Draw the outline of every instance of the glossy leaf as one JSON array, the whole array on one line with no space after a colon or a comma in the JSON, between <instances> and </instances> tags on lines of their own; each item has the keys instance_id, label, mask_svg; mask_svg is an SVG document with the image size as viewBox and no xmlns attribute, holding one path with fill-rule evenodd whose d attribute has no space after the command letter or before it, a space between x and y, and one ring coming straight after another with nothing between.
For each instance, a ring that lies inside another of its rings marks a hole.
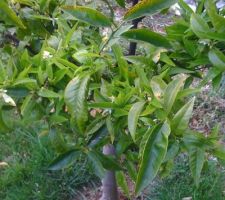
<instances>
[{"instance_id":1,"label":"glossy leaf","mask_svg":"<svg viewBox=\"0 0 225 200\"><path fill-rule=\"evenodd\" d=\"M133 7L127 11L124 17L125 20L131 20L147 15L151 15L156 13L162 10L171 6L177 2L177 0L143 0L141 1Z\"/></svg>"},{"instance_id":2,"label":"glossy leaf","mask_svg":"<svg viewBox=\"0 0 225 200\"><path fill-rule=\"evenodd\" d=\"M168 40L163 36L159 34L154 32L147 29L133 29L123 33L122 36L122 37L133 40L146 42L151 44L157 47L159 47L170 48L171 46Z\"/></svg>"},{"instance_id":3,"label":"glossy leaf","mask_svg":"<svg viewBox=\"0 0 225 200\"><path fill-rule=\"evenodd\" d=\"M136 140L135 138L137 125L138 123L138 119L142 110L144 106L145 102L138 102L134 104L131 108L128 114L128 128L130 132L131 136L134 141Z\"/></svg>"},{"instance_id":4,"label":"glossy leaf","mask_svg":"<svg viewBox=\"0 0 225 200\"><path fill-rule=\"evenodd\" d=\"M168 143L168 139L170 132L170 127L169 125L166 121L164 124L160 124L155 127L154 128L149 130L149 135L146 142L144 149L143 154L140 165L136 182L136 186L135 191L136 194L140 194L141 191L146 188L155 177L160 167L160 166L164 159L166 154Z\"/></svg>"},{"instance_id":5,"label":"glossy leaf","mask_svg":"<svg viewBox=\"0 0 225 200\"><path fill-rule=\"evenodd\" d=\"M87 7L79 6L64 6L63 9L67 12L71 14L71 15L75 17L79 20L86 22L92 25L97 26L107 27L111 26L112 22L111 21L108 17L104 15L100 12L96 10Z\"/></svg>"},{"instance_id":6,"label":"glossy leaf","mask_svg":"<svg viewBox=\"0 0 225 200\"><path fill-rule=\"evenodd\" d=\"M71 150L57 157L50 165L48 169L51 170L59 170L67 167L71 165L80 155L80 151L76 150Z\"/></svg>"},{"instance_id":7,"label":"glossy leaf","mask_svg":"<svg viewBox=\"0 0 225 200\"><path fill-rule=\"evenodd\" d=\"M171 82L170 82L165 90L164 97L164 108L167 113L169 113L171 110L176 99L178 93L180 89L183 85L185 79L183 78L185 77L182 77L180 78L175 79Z\"/></svg>"},{"instance_id":8,"label":"glossy leaf","mask_svg":"<svg viewBox=\"0 0 225 200\"><path fill-rule=\"evenodd\" d=\"M209 53L208 55L209 57L210 62L216 67L222 71L225 71L225 56L222 52L217 49L212 49Z\"/></svg>"},{"instance_id":9,"label":"glossy leaf","mask_svg":"<svg viewBox=\"0 0 225 200\"><path fill-rule=\"evenodd\" d=\"M201 172L203 167L205 158L203 157L205 157L205 153L204 149L198 148L199 147L194 147L190 149L188 153L189 153L189 162L192 174L195 181L196 186L198 186L199 185Z\"/></svg>"},{"instance_id":10,"label":"glossy leaf","mask_svg":"<svg viewBox=\"0 0 225 200\"><path fill-rule=\"evenodd\" d=\"M196 97L194 97L177 112L173 118L171 124L171 128L172 132L179 135L183 134L183 133L188 126L189 121L191 117L193 109L195 98Z\"/></svg>"},{"instance_id":11,"label":"glossy leaf","mask_svg":"<svg viewBox=\"0 0 225 200\"><path fill-rule=\"evenodd\" d=\"M87 75L83 76L79 76L70 81L65 90L64 96L66 105L67 105L69 111L75 119L76 125L79 131L83 133L84 131L84 125L88 118L87 107L86 103L87 93L90 76L91 75Z\"/></svg>"}]
</instances>

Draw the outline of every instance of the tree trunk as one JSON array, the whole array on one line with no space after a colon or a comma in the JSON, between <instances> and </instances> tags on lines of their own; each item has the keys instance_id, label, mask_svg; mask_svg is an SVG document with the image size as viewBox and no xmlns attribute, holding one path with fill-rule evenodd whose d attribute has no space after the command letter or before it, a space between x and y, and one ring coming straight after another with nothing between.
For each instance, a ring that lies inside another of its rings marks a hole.
<instances>
[{"instance_id":1,"label":"tree trunk","mask_svg":"<svg viewBox=\"0 0 225 200\"><path fill-rule=\"evenodd\" d=\"M135 42L130 42L129 53L129 55L135 55L136 53L137 43ZM144 18L137 18L139 19L134 19L132 22L133 27L131 28L136 29L138 27L138 23ZM135 6L139 1L140 0L132 0L132 5Z\"/></svg>"},{"instance_id":2,"label":"tree trunk","mask_svg":"<svg viewBox=\"0 0 225 200\"><path fill-rule=\"evenodd\" d=\"M102 182L102 186L103 190L102 197L101 196L100 200L119 200L119 198L117 186L116 180L115 173L114 171L106 171L105 177L103 178ZM115 150L114 146L110 144L111 145L105 145L103 148L103 153L106 155L115 155Z\"/></svg>"}]
</instances>

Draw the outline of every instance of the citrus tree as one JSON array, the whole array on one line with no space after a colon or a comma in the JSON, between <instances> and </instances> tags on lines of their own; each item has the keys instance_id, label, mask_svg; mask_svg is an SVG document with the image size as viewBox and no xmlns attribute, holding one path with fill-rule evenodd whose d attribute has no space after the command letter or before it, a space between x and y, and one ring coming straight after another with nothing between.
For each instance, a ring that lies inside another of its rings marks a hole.
<instances>
[{"instance_id":1,"label":"citrus tree","mask_svg":"<svg viewBox=\"0 0 225 200\"><path fill-rule=\"evenodd\" d=\"M225 20L222 11L218 12L215 5L212 1L199 1L196 13L182 0L178 0L182 10L182 16L172 25L167 27L164 35L152 31L146 28L136 29L131 29L130 21L166 10L177 1L173 0L162 0L158 1L146 0L141 1L126 12L122 20L118 22L113 18L114 12L110 2L104 1L111 11L110 16L88 6L73 5L63 1L22 1L18 0L14 2L0 1L0 9L2 18L1 35L10 38L8 42L2 42L0 69L1 100L0 113L0 128L1 132L9 131L18 125L29 126L38 122L42 124L43 130L39 135L49 135L59 156L49 165L49 170L57 170L74 165L81 155L87 157L92 164L96 173L103 181L103 194L102 199L118 199L117 184L121 187L125 195L129 198L139 195L151 182L158 173L162 176L167 176L172 168L175 157L181 153L188 153L190 165L195 184L199 185L201 172L204 164L211 154L221 160L225 160L225 148L220 141L218 125L213 129L211 134L207 137L200 133L189 129L188 125L194 105L194 94L198 93L205 84L211 80L215 89L219 87L225 68L224 44L225 40L224 31ZM141 49L138 55L126 56L120 42L135 41L140 45ZM126 176L135 183L135 192L129 191ZM194 88L192 84L194 78L200 79L199 84ZM125 0L117 0L118 5L125 7Z\"/></svg>"}]
</instances>

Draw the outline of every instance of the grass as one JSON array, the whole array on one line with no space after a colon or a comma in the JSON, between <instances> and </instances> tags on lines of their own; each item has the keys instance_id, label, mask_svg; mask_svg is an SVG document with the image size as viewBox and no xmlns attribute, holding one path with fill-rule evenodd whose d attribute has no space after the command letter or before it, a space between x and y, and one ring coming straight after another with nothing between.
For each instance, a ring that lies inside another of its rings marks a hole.
<instances>
[{"instance_id":1,"label":"grass","mask_svg":"<svg viewBox=\"0 0 225 200\"><path fill-rule=\"evenodd\" d=\"M186 157L182 157L177 160L174 168L171 174L166 178L162 180L158 180L153 184L147 197L148 200L180 200L185 197L192 197L192 200L225 200L224 192L225 190L225 170L218 166L216 161L209 161L204 167L203 172L201 176L201 180L200 184L198 188L195 187L188 165L188 161Z\"/></svg>"},{"instance_id":2,"label":"grass","mask_svg":"<svg viewBox=\"0 0 225 200\"><path fill-rule=\"evenodd\" d=\"M50 146L49 142L46 138L41 140L37 136L36 131L26 131L19 129L7 134L0 134L0 162L4 161L8 163L8 167L0 168L0 200L22 200L26 199L33 200L60 200L65 199L70 200L76 195L81 186L94 178L89 168L85 159L81 162L77 163L71 168L63 171L51 172L47 170L49 164L56 155Z\"/></svg>"}]
</instances>

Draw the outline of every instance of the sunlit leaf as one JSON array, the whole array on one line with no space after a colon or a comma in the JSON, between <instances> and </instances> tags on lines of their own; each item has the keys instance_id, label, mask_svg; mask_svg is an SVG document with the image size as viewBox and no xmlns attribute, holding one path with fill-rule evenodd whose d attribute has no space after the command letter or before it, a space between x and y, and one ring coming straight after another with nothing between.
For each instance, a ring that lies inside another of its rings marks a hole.
<instances>
[{"instance_id":1,"label":"sunlit leaf","mask_svg":"<svg viewBox=\"0 0 225 200\"><path fill-rule=\"evenodd\" d=\"M133 7L129 9L126 13L124 17L125 20L130 20L134 19L147 15L151 15L156 13L162 10L171 6L177 2L177 0L143 0L141 1Z\"/></svg>"}]
</instances>

